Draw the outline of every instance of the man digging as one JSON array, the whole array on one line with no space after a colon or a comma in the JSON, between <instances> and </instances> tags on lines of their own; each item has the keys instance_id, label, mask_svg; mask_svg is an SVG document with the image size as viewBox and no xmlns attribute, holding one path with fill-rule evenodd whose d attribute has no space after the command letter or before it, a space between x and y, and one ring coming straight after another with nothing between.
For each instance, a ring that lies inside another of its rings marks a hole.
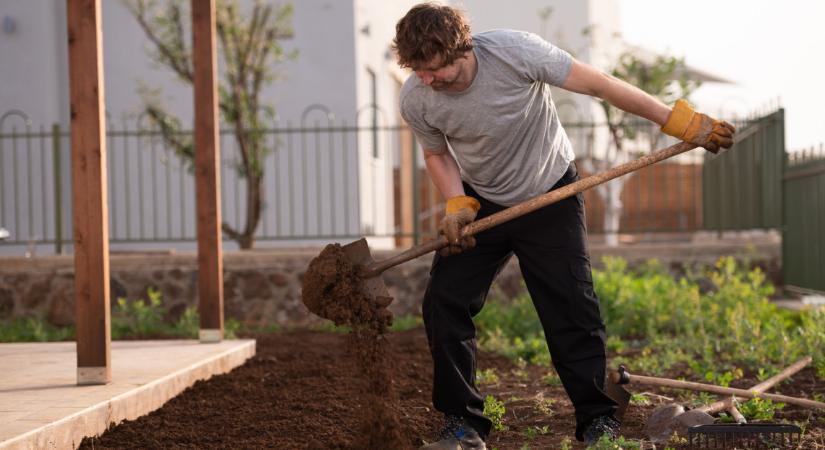
<instances>
[{"instance_id":1,"label":"man digging","mask_svg":"<svg viewBox=\"0 0 825 450\"><path fill-rule=\"evenodd\" d=\"M483 415L483 399L475 384L476 356L474 316L480 312L493 279L514 253L547 338L553 364L575 409L576 438L591 445L603 435L617 436L620 423L613 417L617 404L605 394L606 348L605 328L593 287L587 247L583 198L582 193L470 237L462 237L459 230L473 221L578 180L573 149L560 122L549 92L549 85L600 98L621 109L661 125L662 132L713 151L731 146L735 127L696 112L682 99L671 109L643 91L579 61L532 33L500 29L472 35L463 13L451 7L430 3L415 6L397 23L394 44L400 66L414 70L400 92L400 111L422 145L428 174L447 202L441 229L451 244L435 255L423 303L423 316L434 366L433 404L445 417L445 426L434 442L420 448L434 450L485 449L492 422Z\"/></svg>"}]
</instances>

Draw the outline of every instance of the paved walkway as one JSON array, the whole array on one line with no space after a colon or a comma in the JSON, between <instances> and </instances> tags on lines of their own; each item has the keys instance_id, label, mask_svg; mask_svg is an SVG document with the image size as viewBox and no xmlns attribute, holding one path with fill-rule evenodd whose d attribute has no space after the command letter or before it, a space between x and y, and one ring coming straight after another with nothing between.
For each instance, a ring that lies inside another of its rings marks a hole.
<instances>
[{"instance_id":1,"label":"paved walkway","mask_svg":"<svg viewBox=\"0 0 825 450\"><path fill-rule=\"evenodd\" d=\"M0 344L0 450L15 449L76 448L83 437L97 435L105 431L108 424L134 419L162 406L165 402L199 380L232 370L255 354L255 340L229 340L213 344L204 344L191 340L171 341L118 341L112 343L112 384L96 386L76 386L76 344L72 342L15 344Z\"/></svg>"}]
</instances>

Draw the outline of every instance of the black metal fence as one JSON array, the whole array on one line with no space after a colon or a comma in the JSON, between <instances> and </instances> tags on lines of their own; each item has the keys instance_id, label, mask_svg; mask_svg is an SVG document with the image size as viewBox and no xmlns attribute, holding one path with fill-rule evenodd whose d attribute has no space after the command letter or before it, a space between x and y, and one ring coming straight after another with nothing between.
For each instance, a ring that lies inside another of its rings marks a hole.
<instances>
[{"instance_id":1,"label":"black metal fence","mask_svg":"<svg viewBox=\"0 0 825 450\"><path fill-rule=\"evenodd\" d=\"M403 246L434 234L444 203L426 175L421 156L408 129L404 125L362 126L316 114L321 119L273 124L271 128L253 131L263 134L268 150L264 159L263 213L255 235L256 240L295 246L353 239L365 235L387 239ZM171 243L195 241L194 181L187 161L164 144L160 131L140 122L118 123L107 121L107 155L110 241L114 244ZM71 156L69 131L56 125L35 127L22 112L12 111L0 117L0 224L11 236L2 245L47 245L59 253L71 240ZM655 165L585 194L590 234L621 236L630 239L653 233L688 233L702 228L702 151L697 150L674 160ZM634 124L635 138L626 141L626 152L619 154L611 145L605 124L569 123L564 126L576 150L579 170L585 174L599 171L650 150L670 144L651 123ZM238 167L241 158L231 130L220 131L221 159L221 195L223 220L237 230L245 225L247 185Z\"/></svg>"}]
</instances>

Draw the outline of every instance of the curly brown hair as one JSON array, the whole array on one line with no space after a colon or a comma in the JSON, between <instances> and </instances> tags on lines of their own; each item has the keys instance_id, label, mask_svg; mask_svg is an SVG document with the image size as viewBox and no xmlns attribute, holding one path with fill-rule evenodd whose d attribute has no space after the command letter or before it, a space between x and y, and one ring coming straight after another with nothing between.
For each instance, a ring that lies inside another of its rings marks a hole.
<instances>
[{"instance_id":1,"label":"curly brown hair","mask_svg":"<svg viewBox=\"0 0 825 450\"><path fill-rule=\"evenodd\" d=\"M420 65L428 63L438 56L442 56L444 65L450 64L473 48L472 39L469 22L461 11L452 7L430 2L416 5L396 24L396 35L391 46L397 55L399 66L415 69Z\"/></svg>"}]
</instances>

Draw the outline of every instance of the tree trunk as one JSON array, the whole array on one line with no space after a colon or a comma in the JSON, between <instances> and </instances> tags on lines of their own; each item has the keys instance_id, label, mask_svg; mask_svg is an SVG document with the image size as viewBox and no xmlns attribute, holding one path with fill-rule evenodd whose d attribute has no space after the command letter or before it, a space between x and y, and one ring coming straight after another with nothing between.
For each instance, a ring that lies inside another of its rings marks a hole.
<instances>
[{"instance_id":1,"label":"tree trunk","mask_svg":"<svg viewBox=\"0 0 825 450\"><path fill-rule=\"evenodd\" d=\"M247 179L247 195L246 224L244 230L236 239L241 249L252 249L254 245L254 235L257 229L260 219L263 192L262 187L263 178L259 175L250 175Z\"/></svg>"},{"instance_id":2,"label":"tree trunk","mask_svg":"<svg viewBox=\"0 0 825 450\"><path fill-rule=\"evenodd\" d=\"M615 179L605 183L605 193L603 197L605 204L604 226L605 240L606 245L610 247L619 246L618 238L622 208L621 194L623 189L624 179Z\"/></svg>"}]
</instances>

